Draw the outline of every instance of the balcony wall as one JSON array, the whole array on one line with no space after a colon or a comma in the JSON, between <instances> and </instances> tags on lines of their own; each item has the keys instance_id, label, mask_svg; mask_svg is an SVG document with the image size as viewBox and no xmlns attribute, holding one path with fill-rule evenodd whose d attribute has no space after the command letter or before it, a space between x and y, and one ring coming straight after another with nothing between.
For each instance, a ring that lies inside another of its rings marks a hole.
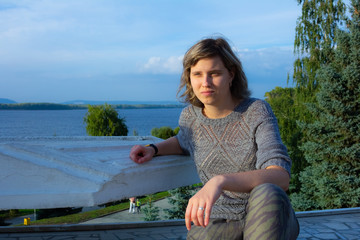
<instances>
[{"instance_id":1,"label":"balcony wall","mask_svg":"<svg viewBox=\"0 0 360 240\"><path fill-rule=\"evenodd\" d=\"M40 137L38 138L0 138L0 209L36 209L70 207L80 207L93 206L134 196L140 196L200 182L199 181L194 164L190 157L177 155L156 157L150 162L139 165L130 160L129 153L132 146L138 144L144 145L161 141L162 140L154 137Z\"/></svg>"}]
</instances>

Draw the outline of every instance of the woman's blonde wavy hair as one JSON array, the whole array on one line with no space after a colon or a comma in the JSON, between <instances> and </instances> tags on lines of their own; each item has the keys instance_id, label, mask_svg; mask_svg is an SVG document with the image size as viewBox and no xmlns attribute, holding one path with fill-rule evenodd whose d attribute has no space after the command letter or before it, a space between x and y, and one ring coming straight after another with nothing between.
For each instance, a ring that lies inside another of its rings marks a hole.
<instances>
[{"instance_id":1,"label":"woman's blonde wavy hair","mask_svg":"<svg viewBox=\"0 0 360 240\"><path fill-rule=\"evenodd\" d=\"M228 70L234 74L234 76L230 90L233 98L241 100L247 98L251 95L248 86L247 79L243 70L241 62L232 50L228 42L222 37L216 38L208 38L200 41L191 47L186 53L183 60L183 70L181 78L180 84L177 95L179 95L184 88L184 92L180 95L180 99L184 102L200 107L204 106L202 102L196 97L192 88L190 78L190 71L192 66L196 65L199 60L206 58L210 58L218 56L221 58L224 65Z\"/></svg>"}]
</instances>

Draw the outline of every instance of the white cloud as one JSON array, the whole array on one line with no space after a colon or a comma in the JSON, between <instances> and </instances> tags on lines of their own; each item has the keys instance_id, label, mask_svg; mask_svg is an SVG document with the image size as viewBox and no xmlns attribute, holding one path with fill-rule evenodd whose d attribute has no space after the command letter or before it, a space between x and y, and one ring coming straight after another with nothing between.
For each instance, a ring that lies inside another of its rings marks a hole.
<instances>
[{"instance_id":1,"label":"white cloud","mask_svg":"<svg viewBox=\"0 0 360 240\"><path fill-rule=\"evenodd\" d=\"M272 48L267 48L251 50L247 49L237 51L239 56L241 60L248 71L256 73L258 75L263 75L265 76L274 72L282 71L286 73L291 70L293 63L294 59L293 48L291 47L270 47Z\"/></svg>"},{"instance_id":2,"label":"white cloud","mask_svg":"<svg viewBox=\"0 0 360 240\"><path fill-rule=\"evenodd\" d=\"M249 85L254 97L263 98L265 93L275 88L276 86L285 87L291 86L291 79L288 86L287 79L288 74L292 75L293 67L293 63L295 59L292 47L270 47L272 48L254 49L256 50L242 49L237 52L243 64L244 69L248 79Z\"/></svg>"},{"instance_id":3,"label":"white cloud","mask_svg":"<svg viewBox=\"0 0 360 240\"><path fill-rule=\"evenodd\" d=\"M182 70L182 64L183 56L172 56L167 58L155 57L150 57L148 61L141 67L141 71L143 72L150 73L163 73L167 74L180 73Z\"/></svg>"}]
</instances>

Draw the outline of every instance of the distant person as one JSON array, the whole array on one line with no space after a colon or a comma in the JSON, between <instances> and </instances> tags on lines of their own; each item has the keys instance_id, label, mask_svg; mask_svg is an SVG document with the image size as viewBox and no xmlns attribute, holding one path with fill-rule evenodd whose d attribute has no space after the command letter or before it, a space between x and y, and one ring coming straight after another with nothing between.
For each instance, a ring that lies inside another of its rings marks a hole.
<instances>
[{"instance_id":1,"label":"distant person","mask_svg":"<svg viewBox=\"0 0 360 240\"><path fill-rule=\"evenodd\" d=\"M136 145L131 149L130 158L135 162L140 164L149 161L156 155L185 154L189 155L194 159L199 176L204 185L189 201L185 215L185 221L188 232L187 239L296 239L299 233L299 225L289 200L285 192L289 188L291 161L286 149L281 140L276 119L269 105L264 101L250 97L247 81L240 61L224 38L208 38L200 41L190 48L185 55L183 61L183 71L179 89L184 100L191 104L184 108L179 119L180 130L177 136L168 139L155 145L145 146Z\"/></svg>"},{"instance_id":2,"label":"distant person","mask_svg":"<svg viewBox=\"0 0 360 240\"><path fill-rule=\"evenodd\" d=\"M129 197L130 204L129 209L129 213L135 213L135 197L131 197L130 199Z\"/></svg>"},{"instance_id":3,"label":"distant person","mask_svg":"<svg viewBox=\"0 0 360 240\"><path fill-rule=\"evenodd\" d=\"M136 209L137 213L140 213L141 211L141 203L139 199L137 197L136 202Z\"/></svg>"}]
</instances>

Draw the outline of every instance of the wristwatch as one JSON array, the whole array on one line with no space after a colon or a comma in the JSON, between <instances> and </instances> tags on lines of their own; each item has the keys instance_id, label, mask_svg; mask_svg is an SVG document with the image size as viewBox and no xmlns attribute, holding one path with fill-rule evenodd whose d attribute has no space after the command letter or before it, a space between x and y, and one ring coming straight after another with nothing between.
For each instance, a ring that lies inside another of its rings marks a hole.
<instances>
[{"instance_id":1,"label":"wristwatch","mask_svg":"<svg viewBox=\"0 0 360 240\"><path fill-rule=\"evenodd\" d=\"M152 144L147 144L149 145L145 145L145 147L152 147L155 151L154 157L155 156L156 156L158 152L158 147L157 149L156 145Z\"/></svg>"}]
</instances>

